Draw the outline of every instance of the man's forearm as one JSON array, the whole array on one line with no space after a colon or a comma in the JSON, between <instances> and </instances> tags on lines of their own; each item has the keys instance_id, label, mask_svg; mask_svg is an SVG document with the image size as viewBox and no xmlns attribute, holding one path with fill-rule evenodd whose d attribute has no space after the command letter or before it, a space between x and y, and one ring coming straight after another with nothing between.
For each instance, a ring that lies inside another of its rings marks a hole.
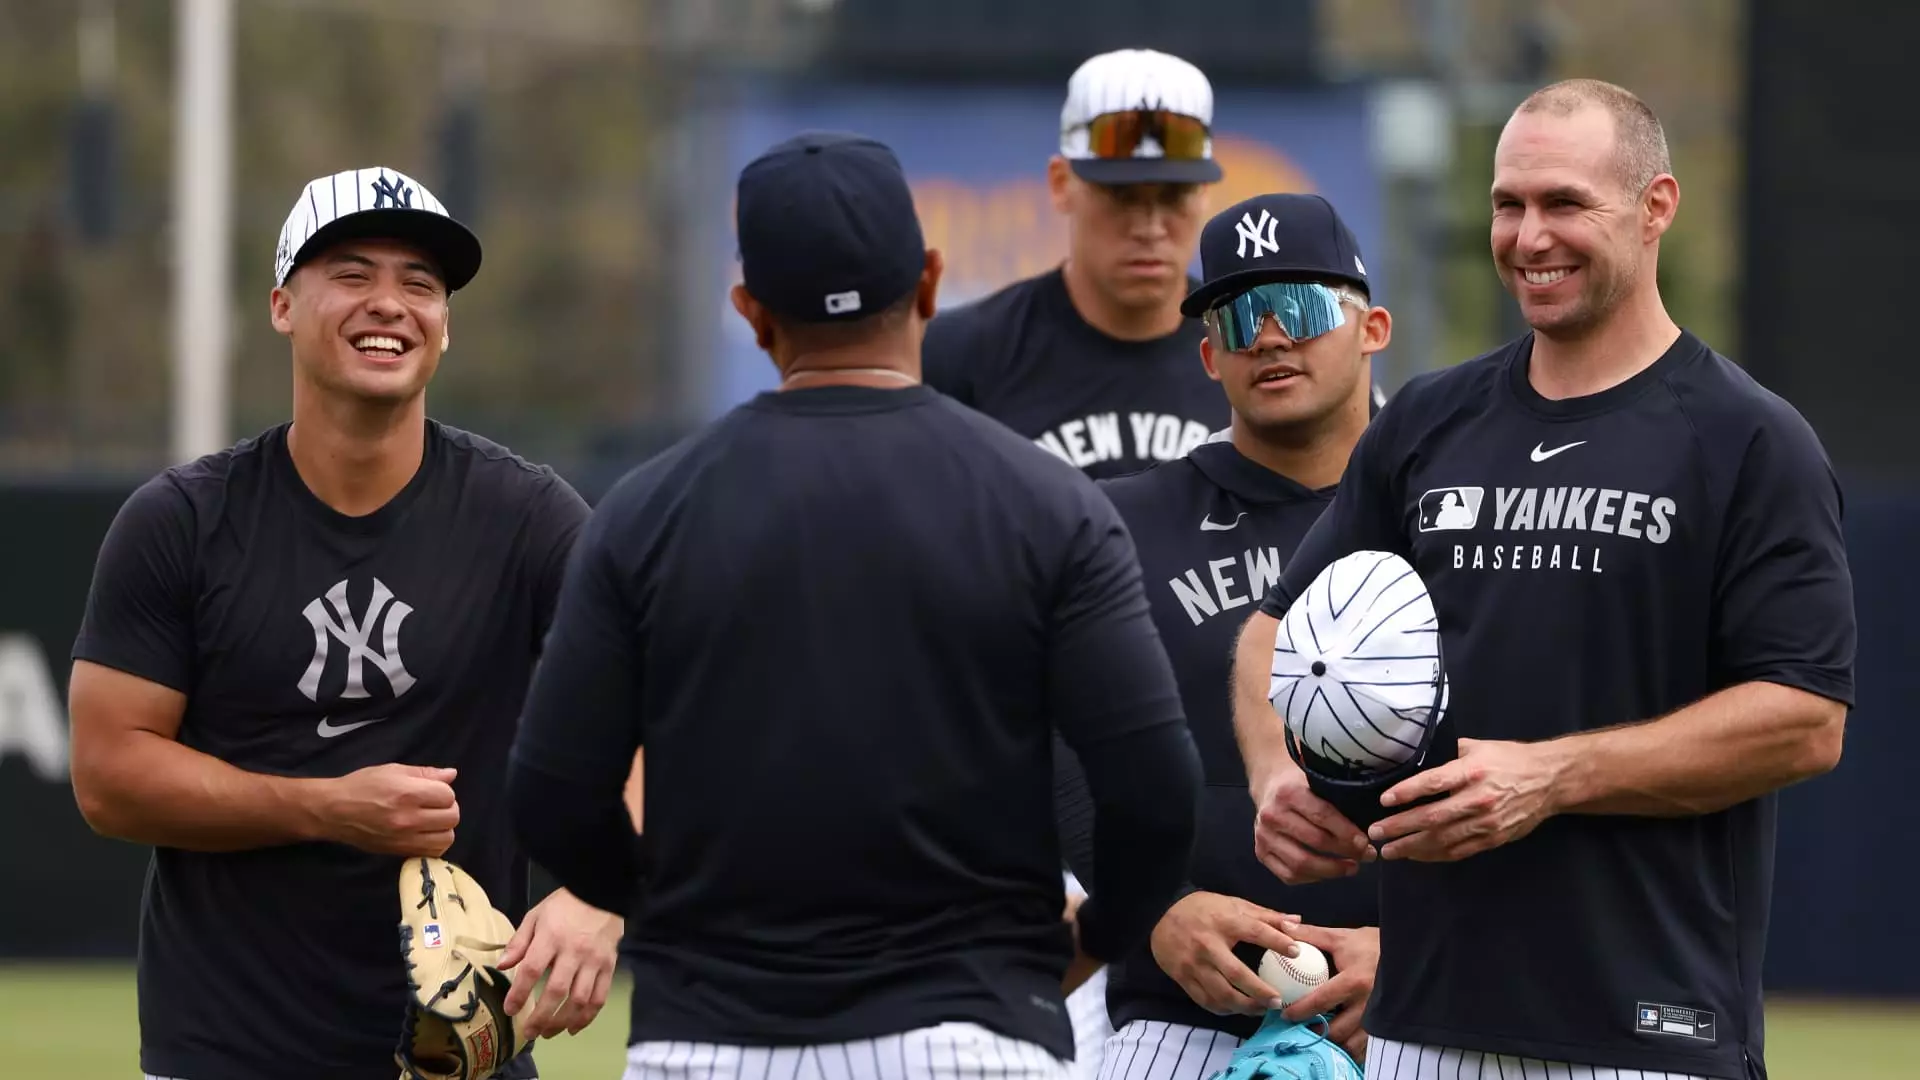
<instances>
[{"instance_id":1,"label":"man's forearm","mask_svg":"<svg viewBox=\"0 0 1920 1080\"><path fill-rule=\"evenodd\" d=\"M1272 654L1279 621L1257 610L1248 618L1238 638L1232 672L1231 699L1235 736L1251 787L1257 788L1274 767L1292 764L1285 748L1283 724L1266 696L1272 668Z\"/></svg>"},{"instance_id":2,"label":"man's forearm","mask_svg":"<svg viewBox=\"0 0 1920 1080\"><path fill-rule=\"evenodd\" d=\"M1736 685L1655 721L1564 737L1540 745L1552 754L1556 775L1553 799L1556 813L1684 816L1714 812L1828 771L1839 761L1846 708L1838 702L1776 684L1758 682Z\"/></svg>"},{"instance_id":3,"label":"man's forearm","mask_svg":"<svg viewBox=\"0 0 1920 1080\"><path fill-rule=\"evenodd\" d=\"M149 731L126 734L110 752L96 754L74 773L75 796L86 821L99 834L137 843L207 852L230 852L321 839L323 816L318 807L325 781L267 775L248 771Z\"/></svg>"}]
</instances>

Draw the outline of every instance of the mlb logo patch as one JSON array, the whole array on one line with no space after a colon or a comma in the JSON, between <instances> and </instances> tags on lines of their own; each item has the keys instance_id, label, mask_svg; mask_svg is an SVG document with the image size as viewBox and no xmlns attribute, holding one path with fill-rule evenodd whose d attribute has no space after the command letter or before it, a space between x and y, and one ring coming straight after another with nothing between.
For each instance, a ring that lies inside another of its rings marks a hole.
<instances>
[{"instance_id":1,"label":"mlb logo patch","mask_svg":"<svg viewBox=\"0 0 1920 1080\"><path fill-rule=\"evenodd\" d=\"M1477 524L1478 516L1484 500L1484 489L1478 485L1432 489L1422 494L1418 502L1419 532L1458 530L1472 530Z\"/></svg>"},{"instance_id":2,"label":"mlb logo patch","mask_svg":"<svg viewBox=\"0 0 1920 1080\"><path fill-rule=\"evenodd\" d=\"M425 948L432 949L442 947L443 941L441 929L437 923L426 923L423 928L423 944Z\"/></svg>"}]
</instances>

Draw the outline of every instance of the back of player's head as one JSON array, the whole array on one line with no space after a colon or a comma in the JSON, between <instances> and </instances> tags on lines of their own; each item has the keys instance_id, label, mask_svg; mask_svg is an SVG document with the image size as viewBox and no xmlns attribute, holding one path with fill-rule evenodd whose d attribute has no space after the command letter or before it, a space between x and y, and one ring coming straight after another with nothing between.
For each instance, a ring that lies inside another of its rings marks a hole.
<instances>
[{"instance_id":1,"label":"back of player's head","mask_svg":"<svg viewBox=\"0 0 1920 1080\"><path fill-rule=\"evenodd\" d=\"M746 166L738 178L736 224L745 290L773 316L785 324L850 324L886 313L914 292L926 264L926 248L910 189L896 155L886 145L857 134L807 131L775 145Z\"/></svg>"}]
</instances>

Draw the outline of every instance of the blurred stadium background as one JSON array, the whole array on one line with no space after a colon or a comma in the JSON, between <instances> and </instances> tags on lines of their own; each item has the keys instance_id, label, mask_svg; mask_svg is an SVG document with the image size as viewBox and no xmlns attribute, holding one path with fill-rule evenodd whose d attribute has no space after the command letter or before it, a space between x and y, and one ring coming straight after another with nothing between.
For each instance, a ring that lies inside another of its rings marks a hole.
<instances>
[{"instance_id":1,"label":"blurred stadium background","mask_svg":"<svg viewBox=\"0 0 1920 1080\"><path fill-rule=\"evenodd\" d=\"M0 869L0 1076L78 1080L137 1075L131 963L146 851L94 837L79 818L66 780L65 661L101 532L128 491L159 469L280 421L289 405L287 352L264 318L274 236L291 200L310 177L378 162L417 176L483 236L486 268L454 304L454 344L429 396L431 412L556 466L592 499L623 469L772 380L724 303L732 268L730 198L734 173L756 150L801 126L855 127L892 143L912 174L930 242L949 254L948 304L1045 268L1064 252L1041 182L1067 75L1088 54L1137 44L1189 57L1215 81L1223 205L1259 190L1319 190L1337 201L1359 235L1397 328L1380 380L1387 385L1490 348L1520 327L1487 262L1485 197L1494 136L1520 95L1559 76L1617 80L1648 99L1665 121L1684 198L1660 268L1672 312L1801 408L1817 427L1845 481L1861 625L1860 696L1841 768L1783 798L1770 955L1769 1053L1775 1078L1920 1077L1919 811L1907 796L1920 742L1907 702L1920 700L1920 579L1907 568L1920 533L1920 448L1908 420L1919 376L1899 326L1920 235L1908 63L1920 43L1920 4L1902 0L649 0L0 0ZM589 1032L542 1051L551 1080L618 1075L625 1011L618 999Z\"/></svg>"}]
</instances>

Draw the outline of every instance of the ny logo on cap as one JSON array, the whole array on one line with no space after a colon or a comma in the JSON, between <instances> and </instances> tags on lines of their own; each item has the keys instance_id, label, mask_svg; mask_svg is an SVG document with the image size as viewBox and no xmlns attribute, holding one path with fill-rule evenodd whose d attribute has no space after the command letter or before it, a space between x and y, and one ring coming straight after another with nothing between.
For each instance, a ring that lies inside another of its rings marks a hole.
<instances>
[{"instance_id":1,"label":"ny logo on cap","mask_svg":"<svg viewBox=\"0 0 1920 1080\"><path fill-rule=\"evenodd\" d=\"M1243 213L1241 220L1235 226L1239 241L1236 253L1241 259L1250 258L1246 246L1250 242L1254 245L1251 258L1259 258L1263 252L1278 254L1279 250L1275 233L1278 222L1267 209L1262 209L1258 222L1253 219L1251 212Z\"/></svg>"},{"instance_id":2,"label":"ny logo on cap","mask_svg":"<svg viewBox=\"0 0 1920 1080\"><path fill-rule=\"evenodd\" d=\"M372 183L374 198L374 209L379 209L390 205L399 208L411 208L412 189L406 182L382 176L376 177Z\"/></svg>"}]
</instances>

